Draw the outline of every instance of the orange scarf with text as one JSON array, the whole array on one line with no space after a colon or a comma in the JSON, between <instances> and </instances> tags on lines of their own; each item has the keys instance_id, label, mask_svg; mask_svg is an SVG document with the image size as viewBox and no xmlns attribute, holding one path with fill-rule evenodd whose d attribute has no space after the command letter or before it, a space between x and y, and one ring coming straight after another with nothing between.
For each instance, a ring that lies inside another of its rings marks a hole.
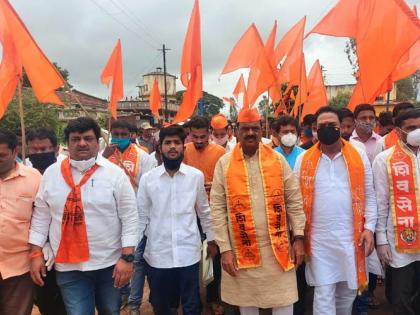
<instances>
[{"instance_id":1,"label":"orange scarf with text","mask_svg":"<svg viewBox=\"0 0 420 315\"><path fill-rule=\"evenodd\" d=\"M401 253L420 253L420 241L419 237L420 229L420 197L416 166L416 156L408 150L398 141L387 161L387 166L390 186L390 206L393 218L395 243L396 250Z\"/></svg>"},{"instance_id":2,"label":"orange scarf with text","mask_svg":"<svg viewBox=\"0 0 420 315\"><path fill-rule=\"evenodd\" d=\"M244 156L240 144L237 144L232 153L227 170L226 179L228 212L229 222L232 228L236 258L239 269L258 267L262 264L253 215L249 177ZM287 227L286 210L284 198L283 168L279 155L269 147L260 143L259 148L259 166L264 188L265 208L271 245L275 256L280 266L286 271L291 270L294 266L289 257L289 239Z\"/></svg>"},{"instance_id":3,"label":"orange scarf with text","mask_svg":"<svg viewBox=\"0 0 420 315\"><path fill-rule=\"evenodd\" d=\"M399 137L394 128L393 130L384 137L384 142L385 150L390 148L395 145L399 141Z\"/></svg>"},{"instance_id":4,"label":"orange scarf with text","mask_svg":"<svg viewBox=\"0 0 420 315\"><path fill-rule=\"evenodd\" d=\"M70 193L68 194L63 213L61 231L61 239L55 260L56 263L81 263L89 260L89 250L86 225L81 194L81 188L99 167L100 166L96 164L89 169L77 185L74 184L73 178L70 165L69 158L66 158L61 164L61 172L64 179L67 184L71 189Z\"/></svg>"},{"instance_id":5,"label":"orange scarf with text","mask_svg":"<svg viewBox=\"0 0 420 315\"><path fill-rule=\"evenodd\" d=\"M139 157L139 152L134 144L130 144L123 153L116 149L112 155L108 159L108 160L122 168L126 173L129 177L133 187L137 187L136 179L139 171L140 171L138 163Z\"/></svg>"},{"instance_id":6,"label":"orange scarf with text","mask_svg":"<svg viewBox=\"0 0 420 315\"><path fill-rule=\"evenodd\" d=\"M342 152L347 168L351 192L352 206L354 222L354 242L356 262L357 278L360 292L366 289L367 283L364 247L358 245L361 234L364 229L365 195L364 164L358 151L354 147L344 140L342 140ZM301 166L300 177L300 184L302 193L304 210L306 215L305 238L305 251L310 259L311 249L311 228L314 187L316 173L320 159L322 154L319 143L304 153Z\"/></svg>"}]
</instances>

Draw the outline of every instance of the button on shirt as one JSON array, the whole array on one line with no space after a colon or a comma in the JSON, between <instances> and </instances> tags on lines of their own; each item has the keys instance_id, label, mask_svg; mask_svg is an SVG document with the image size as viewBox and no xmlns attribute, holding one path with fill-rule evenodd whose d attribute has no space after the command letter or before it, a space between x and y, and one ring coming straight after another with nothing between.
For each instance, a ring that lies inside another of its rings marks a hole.
<instances>
[{"instance_id":1,"label":"button on shirt","mask_svg":"<svg viewBox=\"0 0 420 315\"><path fill-rule=\"evenodd\" d=\"M301 153L305 152L305 150L297 146L294 146L292 150L289 154L286 154L282 148L281 146L275 148L275 151L279 152L287 161L291 169L294 169L295 163L297 158Z\"/></svg>"},{"instance_id":2,"label":"button on shirt","mask_svg":"<svg viewBox=\"0 0 420 315\"><path fill-rule=\"evenodd\" d=\"M30 265L29 252L30 248L28 242L29 230L33 208L33 204L41 179L41 174L36 170L21 164L16 163L15 169L6 179L0 179L0 278L5 279L12 277L21 275L28 272Z\"/></svg>"},{"instance_id":3,"label":"button on shirt","mask_svg":"<svg viewBox=\"0 0 420 315\"><path fill-rule=\"evenodd\" d=\"M154 268L171 268L191 266L201 259L201 240L197 222L198 217L209 242L214 239L211 224L210 208L204 186L204 176L201 171L182 163L179 169L172 178L166 171L163 164L147 173L141 178L138 192L137 201L140 214L140 238L145 234L148 239L144 255L145 260Z\"/></svg>"},{"instance_id":4,"label":"button on shirt","mask_svg":"<svg viewBox=\"0 0 420 315\"><path fill-rule=\"evenodd\" d=\"M365 145L366 152L369 159L370 163L373 163L374 158L375 158L377 142L382 138L381 136L374 132L372 132L372 134L370 138L365 142L364 143L358 135L355 128L352 134L352 135L350 139L350 143L354 144L355 141L360 142Z\"/></svg>"},{"instance_id":5,"label":"button on shirt","mask_svg":"<svg viewBox=\"0 0 420 315\"><path fill-rule=\"evenodd\" d=\"M99 155L95 162L100 166L81 188L81 194L86 224L90 258L87 262L76 264L65 264L59 263L55 265L57 271L70 271L74 270L85 271L102 269L114 265L120 257L122 247L137 246L139 242L138 231L138 215L134 190L123 170L116 165ZM55 256L61 240L61 229L64 205L71 189L65 182L61 172L61 163L55 163L47 169L42 178L40 189L35 201L35 208L32 220L29 243L42 247L46 241L48 236ZM71 167L74 183L79 183L84 174Z\"/></svg>"},{"instance_id":6,"label":"button on shirt","mask_svg":"<svg viewBox=\"0 0 420 315\"><path fill-rule=\"evenodd\" d=\"M390 264L393 268L401 268L415 261L420 261L420 253L414 254L410 254L400 253L396 251L395 245L393 217L390 207L390 186L387 167L387 161L393 150L393 148L384 151L377 156L373 164L373 170L378 208L378 221L376 227L376 237L377 245L382 245L389 244L391 249L392 258ZM417 187L420 187L420 152L416 152L415 164L417 175Z\"/></svg>"}]
</instances>

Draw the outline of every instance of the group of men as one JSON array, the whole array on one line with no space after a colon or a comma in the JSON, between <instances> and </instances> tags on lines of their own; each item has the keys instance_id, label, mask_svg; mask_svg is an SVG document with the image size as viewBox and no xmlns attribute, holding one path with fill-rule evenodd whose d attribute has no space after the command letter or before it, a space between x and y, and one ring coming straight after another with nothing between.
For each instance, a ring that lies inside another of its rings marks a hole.
<instances>
[{"instance_id":1,"label":"group of men","mask_svg":"<svg viewBox=\"0 0 420 315\"><path fill-rule=\"evenodd\" d=\"M283 115L269 123L270 137L263 137L261 118L256 108L240 110L234 131L231 123L220 113L211 119L196 116L183 126L173 125L154 131L148 122L143 125L143 135L139 138L134 127L122 120L112 121L109 140L104 143L100 126L91 118L81 117L69 122L64 131L67 154L60 154L56 134L42 127L27 134L28 158L24 163L17 162L19 153L17 136L8 130L0 129L0 315L30 315L34 301L42 314L94 315L95 307L100 315L118 315L122 304L128 304L130 314L138 314L146 278L150 288L150 302L156 315L175 314L180 306L184 315L199 315L203 309L200 297L200 261L212 259L214 280L206 287L207 302L213 315L227 313L229 305L235 306L242 315L255 315L262 308L271 308L274 315L304 314L306 285L314 287L313 315L350 315L354 306L359 315L367 314L366 290L373 292L376 281L368 261L375 255L388 270L387 277L392 280L387 286L394 314L416 314L416 295L420 294L420 110L407 102L395 106L392 115L393 129L383 137L375 133L376 115L373 105L361 104L353 112L325 106L303 120L302 129L295 118ZM204 239L207 244L207 253L201 253Z\"/></svg>"}]
</instances>

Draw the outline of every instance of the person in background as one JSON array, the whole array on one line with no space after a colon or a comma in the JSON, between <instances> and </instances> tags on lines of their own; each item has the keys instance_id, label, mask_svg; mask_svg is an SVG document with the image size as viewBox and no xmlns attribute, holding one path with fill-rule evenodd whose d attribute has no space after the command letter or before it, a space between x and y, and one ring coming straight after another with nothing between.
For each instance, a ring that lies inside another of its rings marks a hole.
<instances>
[{"instance_id":1,"label":"person in background","mask_svg":"<svg viewBox=\"0 0 420 315\"><path fill-rule=\"evenodd\" d=\"M278 134L277 130L279 129L278 119L272 119L269 121L270 139L270 143L267 144L272 147L274 149L279 146L280 146L280 143Z\"/></svg>"},{"instance_id":2,"label":"person in background","mask_svg":"<svg viewBox=\"0 0 420 315\"><path fill-rule=\"evenodd\" d=\"M155 145L156 145L154 136L153 132L153 128L150 124L149 122L143 122L140 126L142 133L140 137L138 139L138 144L143 147L147 148L147 152L150 154L151 153L155 150Z\"/></svg>"},{"instance_id":3,"label":"person in background","mask_svg":"<svg viewBox=\"0 0 420 315\"><path fill-rule=\"evenodd\" d=\"M29 273L30 269L30 262L33 257L30 253L30 247L28 243L29 228L33 210L33 204L41 179L41 174L35 169L16 162L18 139L14 133L6 129L0 128L0 194L1 206L0 215L0 315L31 315L33 303L33 284ZM38 256L42 257L42 251Z\"/></svg>"},{"instance_id":4,"label":"person in background","mask_svg":"<svg viewBox=\"0 0 420 315\"><path fill-rule=\"evenodd\" d=\"M130 130L130 142L136 144L138 144L138 139L137 141L138 134L138 130L137 126L133 124L129 124Z\"/></svg>"},{"instance_id":5,"label":"person in background","mask_svg":"<svg viewBox=\"0 0 420 315\"><path fill-rule=\"evenodd\" d=\"M236 145L235 129L235 125L231 122L233 121L228 120L228 140L231 146L234 147L232 146Z\"/></svg>"},{"instance_id":6,"label":"person in background","mask_svg":"<svg viewBox=\"0 0 420 315\"><path fill-rule=\"evenodd\" d=\"M314 115L312 114L308 114L304 116L302 122L302 128L300 136L301 145L311 141L313 137L312 132L312 125L314 121Z\"/></svg>"},{"instance_id":7,"label":"person in background","mask_svg":"<svg viewBox=\"0 0 420 315\"><path fill-rule=\"evenodd\" d=\"M150 299L156 315L165 315L173 313L172 306L174 300L180 296L184 315L197 315L201 313L199 290L199 262L201 258L201 239L197 221L197 215L206 234L210 250L215 254L216 246L214 241L207 195L204 188L204 177L202 172L183 163L184 145L185 135L181 126L171 126L161 130L159 137L160 149L162 154L163 164L155 168L143 176L141 180L137 197L137 202L140 213L140 236L148 235L148 242L145 250L144 257L150 267L148 271L151 291Z\"/></svg>"},{"instance_id":8,"label":"person in background","mask_svg":"<svg viewBox=\"0 0 420 315\"><path fill-rule=\"evenodd\" d=\"M315 116L309 116L313 118L309 119L308 120L308 121L312 121L311 126L311 132L312 136L311 139L304 143L300 145L301 148L305 150L307 150L309 149L318 142L317 133L317 125L316 121ZM307 132L306 130L306 134L309 134L308 130Z\"/></svg>"},{"instance_id":9,"label":"person in background","mask_svg":"<svg viewBox=\"0 0 420 315\"><path fill-rule=\"evenodd\" d=\"M370 162L372 163L375 156L375 151L377 143L382 137L373 131L376 125L376 117L375 110L373 106L369 104L360 104L356 106L354 111L355 123L355 129L352 134L350 138L350 143L359 142L364 144L366 152Z\"/></svg>"},{"instance_id":10,"label":"person in background","mask_svg":"<svg viewBox=\"0 0 420 315\"><path fill-rule=\"evenodd\" d=\"M340 124L341 136L344 140L349 141L352 134L355 128L355 124L354 115L352 111L347 108L342 108L339 110Z\"/></svg>"},{"instance_id":11,"label":"person in background","mask_svg":"<svg viewBox=\"0 0 420 315\"><path fill-rule=\"evenodd\" d=\"M379 134L382 138L383 137L392 131L394 128L392 113L390 112L381 112L379 115L378 120L379 130Z\"/></svg>"},{"instance_id":12,"label":"person in background","mask_svg":"<svg viewBox=\"0 0 420 315\"><path fill-rule=\"evenodd\" d=\"M275 125L279 127L274 131L278 136L280 145L274 149L281 154L287 161L289 165L293 170L295 163L298 156L305 151L305 150L297 146L298 140L299 128L297 120L290 116L282 115L277 121Z\"/></svg>"},{"instance_id":13,"label":"person in background","mask_svg":"<svg viewBox=\"0 0 420 315\"><path fill-rule=\"evenodd\" d=\"M48 237L54 253L57 283L60 288L67 312L72 315L94 314L96 305L99 314L120 315L120 288L127 284L132 275L135 246L139 243L138 232L139 219L134 191L127 176L121 168L99 155L99 140L101 131L99 126L91 117L80 117L69 122L64 131L66 142L68 146L69 156L60 163L55 163L46 170L42 178L30 226L29 239L31 246L31 276L36 285L43 286L46 272L42 249Z\"/></svg>"},{"instance_id":14,"label":"person in background","mask_svg":"<svg viewBox=\"0 0 420 315\"><path fill-rule=\"evenodd\" d=\"M415 294L420 294L420 242L418 237L420 229L419 223L420 207L419 203L420 197L420 109L413 109L397 116L395 120L395 129L400 139L396 145L378 154L373 164L373 169L379 214L376 229L377 252L382 263L390 267L390 273L392 280L392 286L390 292L393 311L395 315L410 314L420 314L419 305L413 305L416 301Z\"/></svg>"},{"instance_id":15,"label":"person in background","mask_svg":"<svg viewBox=\"0 0 420 315\"><path fill-rule=\"evenodd\" d=\"M26 165L35 168L42 174L44 173L46 169L57 161L60 163L66 158L66 156L59 154L59 146L55 132L49 128L40 128L29 131L26 137L29 156L26 160ZM48 240L42 250L44 259L46 263L47 273L44 279L45 283L43 287L35 286L35 297L34 301L42 315L65 315L66 312L63 300L59 289L56 283L55 270L53 269L54 261L54 254Z\"/></svg>"},{"instance_id":16,"label":"person in background","mask_svg":"<svg viewBox=\"0 0 420 315\"><path fill-rule=\"evenodd\" d=\"M219 113L212 117L210 125L211 125L211 138L212 142L221 146L228 152L232 150L234 146L231 145L229 141L228 130L228 121L224 115Z\"/></svg>"}]
</instances>

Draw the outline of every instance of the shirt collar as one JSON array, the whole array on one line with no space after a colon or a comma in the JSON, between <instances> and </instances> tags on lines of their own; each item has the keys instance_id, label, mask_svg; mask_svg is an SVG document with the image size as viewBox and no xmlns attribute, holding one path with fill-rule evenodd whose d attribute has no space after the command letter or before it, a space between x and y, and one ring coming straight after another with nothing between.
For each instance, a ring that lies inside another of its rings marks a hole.
<instances>
[{"instance_id":1,"label":"shirt collar","mask_svg":"<svg viewBox=\"0 0 420 315\"><path fill-rule=\"evenodd\" d=\"M26 177L27 175L27 173L24 166L17 162L15 162L15 167L9 175L9 176L2 180L4 181L9 180L15 178L19 176Z\"/></svg>"},{"instance_id":2,"label":"shirt collar","mask_svg":"<svg viewBox=\"0 0 420 315\"><path fill-rule=\"evenodd\" d=\"M162 175L168 174L164 166L164 164L161 164L161 165L157 167L157 171L159 176L164 176ZM179 173L183 175L186 175L187 171L187 169L186 165L183 163L182 162L179 169L175 175Z\"/></svg>"},{"instance_id":3,"label":"shirt collar","mask_svg":"<svg viewBox=\"0 0 420 315\"><path fill-rule=\"evenodd\" d=\"M372 138L376 140L380 140L378 139L383 138L381 136L373 131L372 130L372 134L371 136L368 140L372 139ZM355 128L352 134L352 138L359 140L361 139L358 135L356 131L356 130Z\"/></svg>"}]
</instances>

